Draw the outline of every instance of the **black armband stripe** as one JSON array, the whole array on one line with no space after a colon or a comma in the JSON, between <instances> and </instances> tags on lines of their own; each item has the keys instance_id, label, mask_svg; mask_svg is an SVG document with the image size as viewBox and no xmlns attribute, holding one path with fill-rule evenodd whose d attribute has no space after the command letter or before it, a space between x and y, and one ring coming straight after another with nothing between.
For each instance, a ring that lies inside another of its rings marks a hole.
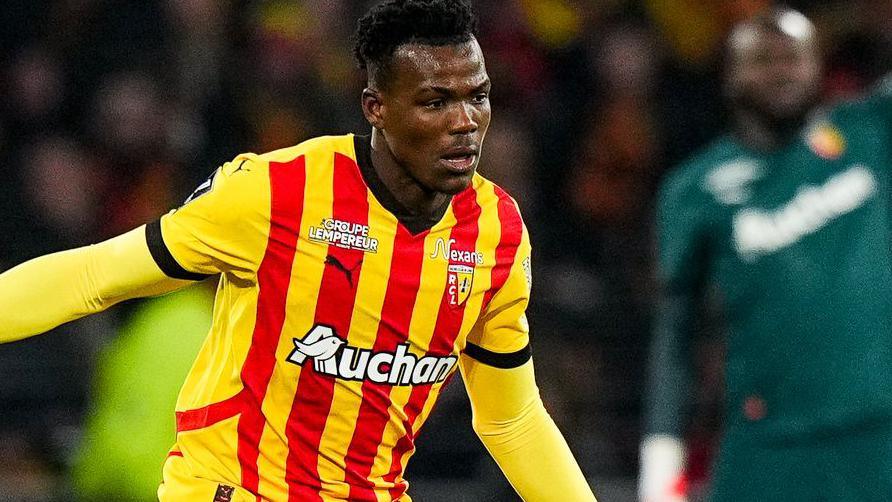
<instances>
[{"instance_id":1,"label":"black armband stripe","mask_svg":"<svg viewBox=\"0 0 892 502\"><path fill-rule=\"evenodd\" d=\"M146 241L150 252L154 260L161 270L169 277L177 279L198 281L209 277L209 275L191 272L184 269L176 260L172 255L163 240L160 223L160 219L146 225Z\"/></svg>"},{"instance_id":2,"label":"black armband stripe","mask_svg":"<svg viewBox=\"0 0 892 502\"><path fill-rule=\"evenodd\" d=\"M464 353L476 360L487 365L503 369L515 368L521 366L531 359L532 353L529 343L523 348L515 352L507 353L499 353L488 350L469 342L466 345Z\"/></svg>"}]
</instances>

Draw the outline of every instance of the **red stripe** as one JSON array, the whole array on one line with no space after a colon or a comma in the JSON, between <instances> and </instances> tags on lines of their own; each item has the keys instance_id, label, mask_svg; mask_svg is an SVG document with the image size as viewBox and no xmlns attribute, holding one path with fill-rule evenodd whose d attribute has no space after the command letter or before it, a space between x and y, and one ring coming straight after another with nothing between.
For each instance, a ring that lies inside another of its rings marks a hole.
<instances>
[{"instance_id":1,"label":"red stripe","mask_svg":"<svg viewBox=\"0 0 892 502\"><path fill-rule=\"evenodd\" d=\"M454 197L452 204L457 221L451 232L450 238L455 240L452 248L461 251L472 251L476 249L476 242L479 231L479 218L482 210L477 202L477 195L472 186ZM405 435L398 440L392 452L391 468L384 480L395 483L397 477L401 475L404 469L403 459L413 451L416 432L414 428L416 420L427 401L433 385L415 385L403 410L407 417L404 421ZM456 307L449 304L448 296L444 290L440 305L432 338L426 355L438 357L448 356L453 352L455 340L459 333L463 318L464 306ZM390 494L394 500L399 499L405 492L408 486L404 481L391 487Z\"/></svg>"},{"instance_id":2,"label":"red stripe","mask_svg":"<svg viewBox=\"0 0 892 502\"><path fill-rule=\"evenodd\" d=\"M424 235L414 237L402 226L398 224L387 287L380 317L380 321L373 349L374 352L394 352L398 345L408 340L410 322L414 308L421 279L421 273L424 256ZM350 486L349 500L377 502L369 477L389 418L390 395L394 385L375 383L367 380L362 383L362 400L353 436L347 451L345 480Z\"/></svg>"},{"instance_id":3,"label":"red stripe","mask_svg":"<svg viewBox=\"0 0 892 502\"><path fill-rule=\"evenodd\" d=\"M296 393L286 427L289 450L286 466L286 479L289 489L289 501L308 501L321 500L319 493L321 486L317 467L320 441L332 402L334 389L334 377L316 372L312 364L304 364L299 377ZM352 284L345 272L334 266L325 266L315 309L315 324L323 324L332 328L343 339L347 338L356 296L356 289L364 253L360 251L329 245L327 254L352 272ZM355 161L343 155L335 154L333 180L333 219L368 225L368 194Z\"/></svg>"},{"instance_id":4,"label":"red stripe","mask_svg":"<svg viewBox=\"0 0 892 502\"><path fill-rule=\"evenodd\" d=\"M180 451L173 450L168 453L168 457L176 456L181 457L183 457L183 453Z\"/></svg>"},{"instance_id":5,"label":"red stripe","mask_svg":"<svg viewBox=\"0 0 892 502\"><path fill-rule=\"evenodd\" d=\"M245 388L235 395L223 401L211 404L201 408L176 412L176 427L177 432L189 431L208 427L226 419L233 417L242 411L245 400Z\"/></svg>"},{"instance_id":6,"label":"red stripe","mask_svg":"<svg viewBox=\"0 0 892 502\"><path fill-rule=\"evenodd\" d=\"M241 379L246 390L245 405L238 424L238 457L241 469L241 486L256 494L259 483L258 467L259 445L265 421L261 408L276 361L275 354L285 317L286 298L303 210L303 196L306 179L305 160L303 156L287 163L269 163L271 202L270 227L266 251L257 274L259 293L254 333L247 357L241 371Z\"/></svg>"},{"instance_id":7,"label":"red stripe","mask_svg":"<svg viewBox=\"0 0 892 502\"><path fill-rule=\"evenodd\" d=\"M498 186L494 186L495 192L499 199L498 204L498 213L501 229L500 242L496 250L496 261L493 269L490 289L485 293L481 309L481 314L485 312L494 294L499 291L507 280L521 242L523 233L523 223L519 212L514 202L508 194Z\"/></svg>"}]
</instances>

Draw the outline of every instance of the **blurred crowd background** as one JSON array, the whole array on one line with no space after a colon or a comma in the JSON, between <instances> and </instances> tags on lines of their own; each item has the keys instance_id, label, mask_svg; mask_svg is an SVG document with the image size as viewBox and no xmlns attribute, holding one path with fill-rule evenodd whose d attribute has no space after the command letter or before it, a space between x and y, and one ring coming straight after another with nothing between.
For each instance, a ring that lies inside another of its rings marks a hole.
<instances>
[{"instance_id":1,"label":"blurred crowd background","mask_svg":"<svg viewBox=\"0 0 892 502\"><path fill-rule=\"evenodd\" d=\"M770 4L765 0L476 0L481 40L492 82L493 119L480 169L518 198L531 232L534 249L534 298L530 310L534 352L543 399L603 500L631 500L636 472L642 387L654 291L652 217L654 195L661 179L674 165L722 131L721 53L730 26ZM338 0L4 0L0 16L0 270L45 253L96 242L152 220L178 204L216 167L241 152L265 152L323 134L369 131L358 106L364 79L352 60L351 30L371 2ZM0 501L137 500L138 489L148 484L151 501L165 451L173 440L173 398L207 327L212 283L170 298L129 303L37 338L0 347ZM802 1L786 3L810 15L819 27L827 63L825 97L828 102L856 96L892 67L892 3L887 0ZM435 500L439 488L451 485L450 501L464 488L468 500L512 500L509 489L471 431L467 401L460 383L451 385L422 436L407 475L419 500ZM700 351L699 413L691 433L695 454L708 457L718 420L721 344L707 335ZM706 335L719 329L706 320Z\"/></svg>"}]
</instances>

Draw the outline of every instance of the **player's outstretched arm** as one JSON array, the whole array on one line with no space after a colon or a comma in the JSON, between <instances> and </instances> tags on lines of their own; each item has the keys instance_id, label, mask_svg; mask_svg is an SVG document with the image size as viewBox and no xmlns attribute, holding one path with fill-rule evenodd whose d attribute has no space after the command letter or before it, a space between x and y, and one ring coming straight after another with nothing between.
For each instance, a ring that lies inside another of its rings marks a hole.
<instances>
[{"instance_id":1,"label":"player's outstretched arm","mask_svg":"<svg viewBox=\"0 0 892 502\"><path fill-rule=\"evenodd\" d=\"M474 430L517 492L527 502L562 500L573 501L595 501L594 495L563 437L543 406L535 381L532 360L513 368L500 368L480 362L466 355L461 355L460 366L472 406Z\"/></svg>"},{"instance_id":2,"label":"player's outstretched arm","mask_svg":"<svg viewBox=\"0 0 892 502\"><path fill-rule=\"evenodd\" d=\"M644 436L641 444L638 489L640 502L683 502L687 500L684 476L686 454L682 439L691 410L691 398L693 385L691 347L692 323L699 299L703 297L712 236L719 234L716 226L722 217L721 209L716 205L714 195L703 189L702 172L712 169L711 161L695 158L673 171L660 188L656 218L658 258L658 276L661 284L653 326L645 391Z\"/></svg>"},{"instance_id":3,"label":"player's outstretched arm","mask_svg":"<svg viewBox=\"0 0 892 502\"><path fill-rule=\"evenodd\" d=\"M144 225L119 236L98 244L52 254L33 259L0 274L0 343L12 341L45 332L59 325L105 309L114 304L127 299L165 293L187 285L190 281L171 279L162 272L152 257L147 244Z\"/></svg>"},{"instance_id":4,"label":"player's outstretched arm","mask_svg":"<svg viewBox=\"0 0 892 502\"><path fill-rule=\"evenodd\" d=\"M692 382L688 333L690 333L694 299L687 295L674 295L664 294L659 300L652 343L650 348L645 397L645 432L640 451L639 498L640 502L683 502L687 500L684 476L686 456L682 435L689 413Z\"/></svg>"}]
</instances>

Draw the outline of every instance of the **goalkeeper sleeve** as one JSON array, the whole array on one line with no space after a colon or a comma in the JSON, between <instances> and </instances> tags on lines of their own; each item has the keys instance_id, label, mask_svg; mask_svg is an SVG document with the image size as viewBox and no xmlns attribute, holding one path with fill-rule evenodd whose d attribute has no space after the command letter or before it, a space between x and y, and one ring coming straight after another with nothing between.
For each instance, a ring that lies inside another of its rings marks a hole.
<instances>
[{"instance_id":1,"label":"goalkeeper sleeve","mask_svg":"<svg viewBox=\"0 0 892 502\"><path fill-rule=\"evenodd\" d=\"M165 293L191 283L167 277L154 261L147 245L144 225L119 236L98 244L52 254L33 259L0 274L0 343L13 341L47 331L59 325L105 309L114 304L127 299Z\"/></svg>"},{"instance_id":2,"label":"goalkeeper sleeve","mask_svg":"<svg viewBox=\"0 0 892 502\"><path fill-rule=\"evenodd\" d=\"M690 412L692 377L691 372L690 335L695 309L693 295L664 293L659 300L652 343L650 350L645 407L645 432L640 451L639 498L642 502L682 502L686 500L684 486L685 450L681 437Z\"/></svg>"},{"instance_id":3,"label":"goalkeeper sleeve","mask_svg":"<svg viewBox=\"0 0 892 502\"><path fill-rule=\"evenodd\" d=\"M527 502L563 500L578 502L596 500L564 439L545 409L539 395L535 381L532 360L513 368L499 368L482 363L466 355L462 355L460 366L472 406L474 430L517 492Z\"/></svg>"}]
</instances>

